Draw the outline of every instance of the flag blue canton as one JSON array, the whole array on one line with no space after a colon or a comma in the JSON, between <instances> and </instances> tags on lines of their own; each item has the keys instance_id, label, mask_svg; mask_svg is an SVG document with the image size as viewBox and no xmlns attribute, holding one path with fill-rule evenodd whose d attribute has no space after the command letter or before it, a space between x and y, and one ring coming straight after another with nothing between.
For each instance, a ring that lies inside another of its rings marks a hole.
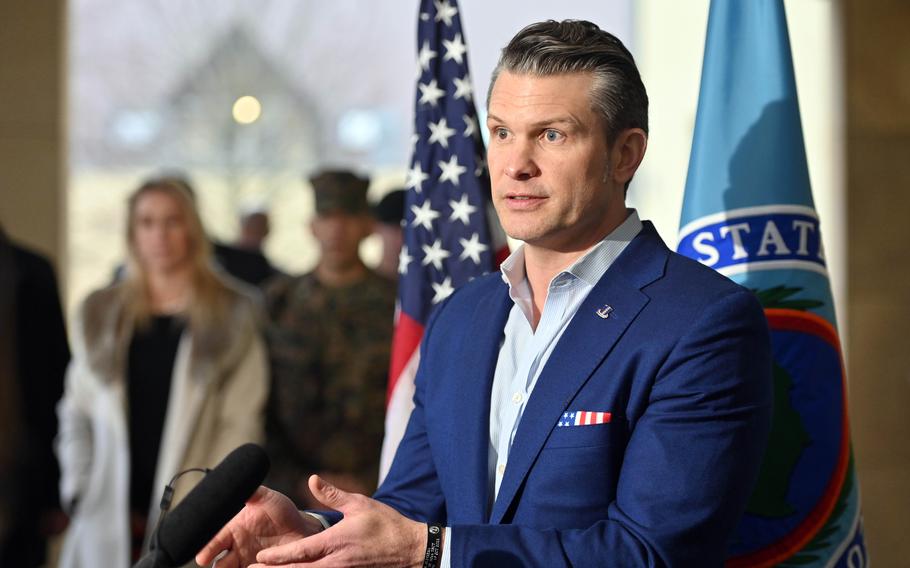
<instances>
[{"instance_id":1,"label":"flag blue canton","mask_svg":"<svg viewBox=\"0 0 910 568\"><path fill-rule=\"evenodd\" d=\"M574 425L575 412L565 412L562 416L561 420L557 423L559 427L567 427Z\"/></svg>"},{"instance_id":2,"label":"flag blue canton","mask_svg":"<svg viewBox=\"0 0 910 568\"><path fill-rule=\"evenodd\" d=\"M418 23L418 81L415 102L414 149L407 176L407 186L404 243L399 259L399 297L401 310L415 321L424 324L432 308L451 294L455 288L493 269L494 256L487 216L490 188L483 147L458 7L455 1L422 0Z\"/></svg>"}]
</instances>

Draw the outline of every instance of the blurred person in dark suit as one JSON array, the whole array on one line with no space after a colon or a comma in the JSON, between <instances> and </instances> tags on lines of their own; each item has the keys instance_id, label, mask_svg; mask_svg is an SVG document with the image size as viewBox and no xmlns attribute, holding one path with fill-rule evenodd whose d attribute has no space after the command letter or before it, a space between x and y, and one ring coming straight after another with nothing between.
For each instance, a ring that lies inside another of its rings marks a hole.
<instances>
[{"instance_id":1,"label":"blurred person in dark suit","mask_svg":"<svg viewBox=\"0 0 910 568\"><path fill-rule=\"evenodd\" d=\"M57 430L57 418L54 409L63 391L64 374L70 355L55 274L50 262L42 256L12 242L0 228L0 566L31 568L45 564L47 537L62 530L66 519L60 510L57 486L60 471L53 453L53 440Z\"/></svg>"},{"instance_id":2,"label":"blurred person in dark suit","mask_svg":"<svg viewBox=\"0 0 910 568\"><path fill-rule=\"evenodd\" d=\"M240 216L240 233L238 238L233 244L237 248L261 253L263 249L264 243L270 232L270 221L268 213L265 209L257 207L244 210Z\"/></svg>"}]
</instances>

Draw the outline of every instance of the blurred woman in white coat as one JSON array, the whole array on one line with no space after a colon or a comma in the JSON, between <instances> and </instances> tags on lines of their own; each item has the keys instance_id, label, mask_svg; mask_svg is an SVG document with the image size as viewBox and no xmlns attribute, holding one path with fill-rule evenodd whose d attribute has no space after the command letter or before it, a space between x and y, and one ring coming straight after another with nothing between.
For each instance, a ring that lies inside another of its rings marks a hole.
<instances>
[{"instance_id":1,"label":"blurred woman in white coat","mask_svg":"<svg viewBox=\"0 0 910 568\"><path fill-rule=\"evenodd\" d=\"M254 300L212 267L210 245L204 234L191 190L177 179L158 179L143 184L129 199L127 236L128 264L123 280L91 294L82 304L73 327L73 358L67 373L65 394L58 407L60 426L56 447L61 466L61 498L72 517L61 555L61 568L127 567L147 548L163 490L174 475L188 468L213 467L238 444L262 440L264 407L267 396L267 363ZM183 475L176 485L174 506L198 480L199 473Z\"/></svg>"}]
</instances>

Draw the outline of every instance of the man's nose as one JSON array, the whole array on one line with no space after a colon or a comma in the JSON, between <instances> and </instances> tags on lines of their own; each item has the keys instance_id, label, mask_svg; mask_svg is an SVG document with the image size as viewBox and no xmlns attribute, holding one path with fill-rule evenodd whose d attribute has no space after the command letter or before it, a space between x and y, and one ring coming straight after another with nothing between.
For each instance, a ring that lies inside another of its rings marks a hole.
<instances>
[{"instance_id":1,"label":"man's nose","mask_svg":"<svg viewBox=\"0 0 910 568\"><path fill-rule=\"evenodd\" d=\"M505 164L504 173L509 177L518 181L529 179L540 175L540 171L534 158L534 147L533 143L525 141L515 142L507 151L508 153Z\"/></svg>"}]
</instances>

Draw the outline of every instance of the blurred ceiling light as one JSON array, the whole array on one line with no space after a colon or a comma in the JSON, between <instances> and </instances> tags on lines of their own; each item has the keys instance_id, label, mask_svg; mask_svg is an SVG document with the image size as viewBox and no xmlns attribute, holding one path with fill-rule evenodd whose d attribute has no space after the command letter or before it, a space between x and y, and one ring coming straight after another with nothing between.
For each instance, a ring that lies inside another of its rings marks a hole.
<instances>
[{"instance_id":1,"label":"blurred ceiling light","mask_svg":"<svg viewBox=\"0 0 910 568\"><path fill-rule=\"evenodd\" d=\"M161 119L154 111L140 110L126 110L116 114L113 124L113 130L117 140L124 146L138 148L152 141L161 129Z\"/></svg>"},{"instance_id":2,"label":"blurred ceiling light","mask_svg":"<svg viewBox=\"0 0 910 568\"><path fill-rule=\"evenodd\" d=\"M255 97L247 95L239 97L234 103L232 110L232 114L235 121L241 124L250 124L256 121L260 117L262 108L259 100Z\"/></svg>"},{"instance_id":3,"label":"blurred ceiling light","mask_svg":"<svg viewBox=\"0 0 910 568\"><path fill-rule=\"evenodd\" d=\"M364 151L372 150L381 142L383 135L383 121L380 113L372 109L356 109L346 111L337 124L337 130L340 141L346 147L353 150Z\"/></svg>"}]
</instances>

